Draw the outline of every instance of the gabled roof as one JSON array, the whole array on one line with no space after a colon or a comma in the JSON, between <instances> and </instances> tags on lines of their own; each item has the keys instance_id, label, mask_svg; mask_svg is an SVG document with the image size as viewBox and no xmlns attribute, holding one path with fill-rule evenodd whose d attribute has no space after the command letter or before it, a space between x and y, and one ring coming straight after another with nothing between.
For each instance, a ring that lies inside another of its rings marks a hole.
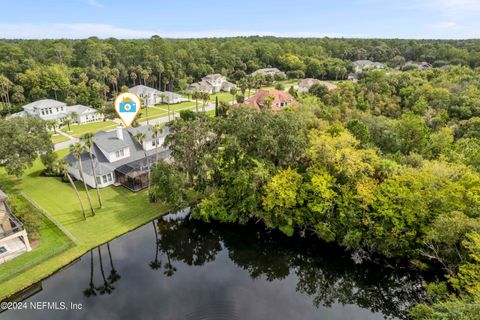
<instances>
[{"instance_id":1,"label":"gabled roof","mask_svg":"<svg viewBox=\"0 0 480 320\"><path fill-rule=\"evenodd\" d=\"M51 99L43 99L33 102L32 102L24 106L23 107L24 110L28 112L28 111L32 111L35 109L40 109L54 107L61 107L66 106L66 103Z\"/></svg>"},{"instance_id":2,"label":"gabled roof","mask_svg":"<svg viewBox=\"0 0 480 320\"><path fill-rule=\"evenodd\" d=\"M129 93L133 93L139 96L153 95L154 94L159 95L162 93L158 90L144 85L138 85L129 89Z\"/></svg>"},{"instance_id":3,"label":"gabled roof","mask_svg":"<svg viewBox=\"0 0 480 320\"><path fill-rule=\"evenodd\" d=\"M213 89L213 86L207 82L202 80L202 81L190 84L189 87L190 90L196 90L194 89L201 91L209 91Z\"/></svg>"},{"instance_id":4,"label":"gabled roof","mask_svg":"<svg viewBox=\"0 0 480 320\"><path fill-rule=\"evenodd\" d=\"M98 132L94 137L94 146L92 150L97 175L107 174L124 165L143 158L145 155L143 148L132 136L137 132L149 133L148 126L142 126L140 127L127 129L122 127L123 140L118 139L116 130L107 132L103 131ZM128 147L130 152L130 156L126 158L110 163L101 150L108 152L112 152L120 149L124 147ZM83 164L83 169L86 174L92 175L93 173L90 163L89 152L84 152L81 157ZM70 152L65 158L70 165L76 169L78 168L78 161ZM168 157L169 152L165 151L158 154L163 158ZM169 132L168 127L164 127L162 135L167 135ZM146 152L150 156L155 154L156 150L154 149Z\"/></svg>"},{"instance_id":5,"label":"gabled roof","mask_svg":"<svg viewBox=\"0 0 480 320\"><path fill-rule=\"evenodd\" d=\"M337 86L334 84L330 82L318 80L318 79L311 78L308 78L304 79L300 82L299 87L302 88L308 89L315 84L320 84L324 86L329 90L332 90L336 88Z\"/></svg>"},{"instance_id":6,"label":"gabled roof","mask_svg":"<svg viewBox=\"0 0 480 320\"><path fill-rule=\"evenodd\" d=\"M261 75L270 74L274 74L282 72L277 68L262 68L253 72L252 75L263 74Z\"/></svg>"},{"instance_id":7,"label":"gabled roof","mask_svg":"<svg viewBox=\"0 0 480 320\"><path fill-rule=\"evenodd\" d=\"M264 101L268 95L272 95L274 98L271 105L271 109L277 111L282 109L276 106L277 103L282 103L289 104L295 101L292 95L287 92L274 89L270 89L268 90L259 90L252 96L245 101L245 104L253 106L259 109L265 108Z\"/></svg>"},{"instance_id":8,"label":"gabled roof","mask_svg":"<svg viewBox=\"0 0 480 320\"><path fill-rule=\"evenodd\" d=\"M95 113L98 111L95 109L87 106L81 105L74 105L72 106L67 106L66 110L69 113L75 112L76 113L79 115L86 114Z\"/></svg>"},{"instance_id":9,"label":"gabled roof","mask_svg":"<svg viewBox=\"0 0 480 320\"><path fill-rule=\"evenodd\" d=\"M218 74L211 74L206 76L202 78L202 80L207 81L213 81L217 80L221 78L226 78L222 75L217 73Z\"/></svg>"},{"instance_id":10,"label":"gabled roof","mask_svg":"<svg viewBox=\"0 0 480 320\"><path fill-rule=\"evenodd\" d=\"M133 136L137 133L140 132L146 135L146 140L154 140L153 137L153 135L151 129L148 129L152 126L141 126L137 127L132 127L126 130ZM161 136L165 136L169 134L169 128L168 126L164 126L160 135Z\"/></svg>"},{"instance_id":11,"label":"gabled roof","mask_svg":"<svg viewBox=\"0 0 480 320\"><path fill-rule=\"evenodd\" d=\"M173 92L167 91L162 91L164 92L160 92L169 98L170 100L171 102L171 100L180 99L181 97L182 96L178 94Z\"/></svg>"},{"instance_id":12,"label":"gabled roof","mask_svg":"<svg viewBox=\"0 0 480 320\"><path fill-rule=\"evenodd\" d=\"M221 87L223 91L224 90L231 90L229 89L233 88L237 86L235 84L228 81L224 81L226 82L223 82Z\"/></svg>"}]
</instances>

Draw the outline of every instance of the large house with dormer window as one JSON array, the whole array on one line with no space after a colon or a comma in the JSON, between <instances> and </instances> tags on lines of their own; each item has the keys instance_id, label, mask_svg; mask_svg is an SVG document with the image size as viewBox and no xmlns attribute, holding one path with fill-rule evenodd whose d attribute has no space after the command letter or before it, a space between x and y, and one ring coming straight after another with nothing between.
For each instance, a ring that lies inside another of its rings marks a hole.
<instances>
[{"instance_id":1,"label":"large house with dormer window","mask_svg":"<svg viewBox=\"0 0 480 320\"><path fill-rule=\"evenodd\" d=\"M89 152L85 152L81 157L82 165L85 181L90 187L94 188L96 179L98 186L102 188L112 185L122 185L133 191L138 191L148 186L148 173L151 167L157 160L157 150L158 152L158 160L164 160L169 158L170 152L163 147L163 143L167 134L169 133L168 127L164 127L162 132L156 140L148 126L142 126L140 127L127 129L122 127L118 127L114 130L109 132L101 131L96 134L93 139L94 143L92 153L95 164L96 172L95 177L90 162ZM78 180L82 180L79 168L79 159L76 159L71 153L66 156L69 167L69 172L71 176ZM145 134L145 139L141 145L134 137L137 132ZM147 158L144 157L146 152Z\"/></svg>"},{"instance_id":2,"label":"large house with dormer window","mask_svg":"<svg viewBox=\"0 0 480 320\"><path fill-rule=\"evenodd\" d=\"M201 81L190 84L188 88L187 87L187 92L199 91L202 92L210 93L210 94L222 91L229 92L236 85L228 81L227 81L226 77L220 74L212 74L206 76L201 79Z\"/></svg>"},{"instance_id":3,"label":"large house with dormer window","mask_svg":"<svg viewBox=\"0 0 480 320\"><path fill-rule=\"evenodd\" d=\"M79 124L101 121L105 118L103 115L93 108L82 105L78 105L67 106L66 103L51 99L42 99L23 106L23 111L11 115L10 117L17 117L34 116L46 121L52 120L61 123L67 119L70 119Z\"/></svg>"}]
</instances>

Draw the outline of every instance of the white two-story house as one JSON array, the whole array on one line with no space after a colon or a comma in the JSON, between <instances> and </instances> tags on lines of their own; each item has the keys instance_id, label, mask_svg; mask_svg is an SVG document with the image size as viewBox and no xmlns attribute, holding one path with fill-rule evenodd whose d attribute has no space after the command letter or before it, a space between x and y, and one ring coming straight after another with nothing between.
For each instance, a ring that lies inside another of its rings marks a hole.
<instances>
[{"instance_id":1,"label":"white two-story house","mask_svg":"<svg viewBox=\"0 0 480 320\"><path fill-rule=\"evenodd\" d=\"M46 121L53 120L60 124L67 119L70 119L79 124L90 123L90 122L101 121L105 118L103 115L93 108L82 105L67 106L66 103L51 99L42 99L23 106L23 111L11 115L10 117L15 117L34 116Z\"/></svg>"},{"instance_id":2,"label":"white two-story house","mask_svg":"<svg viewBox=\"0 0 480 320\"><path fill-rule=\"evenodd\" d=\"M167 159L170 152L163 147L164 140L168 132L168 127L164 127L162 132L156 140L148 126L142 126L140 127L127 129L122 127L118 127L114 130L109 132L101 131L94 136L94 145L92 149L92 155L94 160L96 176L94 175L91 164L89 153L85 152L81 157L84 178L86 183L91 187L95 187L95 180L100 188L112 185L122 185L133 191L138 191L148 185L148 172L151 166L158 160ZM69 174L78 180L82 179L79 168L79 160L75 158L72 154L67 154L66 159L69 165ZM145 140L140 144L134 137L139 131L145 135Z\"/></svg>"},{"instance_id":3,"label":"white two-story house","mask_svg":"<svg viewBox=\"0 0 480 320\"><path fill-rule=\"evenodd\" d=\"M190 84L186 91L192 92L196 90L197 91L210 93L210 94L222 91L228 92L232 88L236 85L228 81L227 81L226 77L220 74L212 74L204 77L198 82Z\"/></svg>"}]
</instances>

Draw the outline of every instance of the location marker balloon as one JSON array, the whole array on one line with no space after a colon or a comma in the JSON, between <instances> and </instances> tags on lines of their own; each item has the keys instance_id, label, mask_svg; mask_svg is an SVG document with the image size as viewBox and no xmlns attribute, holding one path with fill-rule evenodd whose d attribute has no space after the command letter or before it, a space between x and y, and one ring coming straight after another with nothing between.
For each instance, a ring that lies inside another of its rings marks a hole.
<instances>
[{"instance_id":1,"label":"location marker balloon","mask_svg":"<svg viewBox=\"0 0 480 320\"><path fill-rule=\"evenodd\" d=\"M132 93L122 93L115 98L114 105L115 110L121 121L122 121L126 128L129 128L135 119L137 115L141 109L141 102L140 98L136 95Z\"/></svg>"}]
</instances>

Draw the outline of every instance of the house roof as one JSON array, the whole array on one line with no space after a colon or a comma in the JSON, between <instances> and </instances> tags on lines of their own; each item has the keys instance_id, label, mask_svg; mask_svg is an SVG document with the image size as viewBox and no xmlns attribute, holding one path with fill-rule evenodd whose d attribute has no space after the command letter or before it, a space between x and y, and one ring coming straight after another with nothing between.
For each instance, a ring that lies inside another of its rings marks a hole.
<instances>
[{"instance_id":1,"label":"house roof","mask_svg":"<svg viewBox=\"0 0 480 320\"><path fill-rule=\"evenodd\" d=\"M293 96L286 92L273 89L267 90L261 90L257 91L254 95L246 100L245 104L253 106L259 109L263 109L265 107L264 102L265 98L269 95L272 95L274 98L271 105L271 109L277 111L282 109L276 106L277 103L284 103L289 104L295 101L294 100Z\"/></svg>"},{"instance_id":2,"label":"house roof","mask_svg":"<svg viewBox=\"0 0 480 320\"><path fill-rule=\"evenodd\" d=\"M222 75L217 73L218 74L211 74L206 76L202 78L202 80L207 81L213 81L217 80L221 78L226 78Z\"/></svg>"},{"instance_id":3,"label":"house roof","mask_svg":"<svg viewBox=\"0 0 480 320\"><path fill-rule=\"evenodd\" d=\"M168 91L164 91L161 93L168 97L169 100L170 98L170 101L177 99L180 99L181 97L182 96L178 94L173 92Z\"/></svg>"},{"instance_id":4,"label":"house roof","mask_svg":"<svg viewBox=\"0 0 480 320\"><path fill-rule=\"evenodd\" d=\"M76 112L78 115L95 113L98 111L95 109L87 106L81 105L75 105L71 106L67 106L66 111L67 109L67 113L69 113Z\"/></svg>"},{"instance_id":5,"label":"house roof","mask_svg":"<svg viewBox=\"0 0 480 320\"><path fill-rule=\"evenodd\" d=\"M222 90L230 90L232 88L236 87L236 85L228 81L224 81L226 82L223 82L222 87L221 85Z\"/></svg>"},{"instance_id":6,"label":"house roof","mask_svg":"<svg viewBox=\"0 0 480 320\"><path fill-rule=\"evenodd\" d=\"M147 126L142 126L142 127L127 129L122 127L123 140L118 139L116 130L107 132L103 131L98 132L94 137L94 146L92 150L97 175L103 175L109 173L126 164L142 159L145 155L143 148L132 136L137 132L149 133L151 135ZM119 150L124 147L128 147L130 152L130 156L121 160L110 163L101 150L108 152ZM89 175L94 175L90 164L90 158L88 152L84 152L81 157L84 172ZM78 168L78 161L70 152L65 158L70 165L76 169ZM159 152L159 156L163 159L168 157L170 153L166 151ZM161 136L166 135L169 133L168 127L165 126ZM146 152L148 156L155 154L156 150L154 149ZM147 137L147 141L152 139Z\"/></svg>"},{"instance_id":7,"label":"house roof","mask_svg":"<svg viewBox=\"0 0 480 320\"><path fill-rule=\"evenodd\" d=\"M189 87L190 90L209 91L212 90L213 86L206 81L203 81L202 79L202 81L190 84Z\"/></svg>"},{"instance_id":8,"label":"house roof","mask_svg":"<svg viewBox=\"0 0 480 320\"><path fill-rule=\"evenodd\" d=\"M381 68L384 66L383 64L378 62L374 62L370 60L358 60L353 62L354 65L360 68L364 68L366 67L373 66Z\"/></svg>"},{"instance_id":9,"label":"house roof","mask_svg":"<svg viewBox=\"0 0 480 320\"><path fill-rule=\"evenodd\" d=\"M262 75L269 74L274 74L282 72L277 68L262 68L257 70L252 73L253 75L262 74Z\"/></svg>"},{"instance_id":10,"label":"house roof","mask_svg":"<svg viewBox=\"0 0 480 320\"><path fill-rule=\"evenodd\" d=\"M130 134L132 134L132 136L139 132L145 134L146 138L146 140L153 140L153 135L151 129L149 129L153 126L140 126L138 127L134 127L127 129ZM162 126L162 131L160 135L161 136L165 136L169 134L169 128L168 126L164 126L163 128Z\"/></svg>"},{"instance_id":11,"label":"house roof","mask_svg":"<svg viewBox=\"0 0 480 320\"><path fill-rule=\"evenodd\" d=\"M301 81L299 85L300 88L311 89L309 88L315 84L319 84L325 86L328 90L332 90L336 88L338 86L334 84L333 83L312 78L306 78Z\"/></svg>"},{"instance_id":12,"label":"house roof","mask_svg":"<svg viewBox=\"0 0 480 320\"><path fill-rule=\"evenodd\" d=\"M35 109L40 109L54 107L59 107L66 106L66 103L51 99L44 99L36 101L23 106L23 109L28 112L28 111L32 111Z\"/></svg>"},{"instance_id":13,"label":"house roof","mask_svg":"<svg viewBox=\"0 0 480 320\"><path fill-rule=\"evenodd\" d=\"M153 95L154 94L160 95L162 93L158 90L144 85L138 85L129 89L129 93L133 93L139 96Z\"/></svg>"}]
</instances>

